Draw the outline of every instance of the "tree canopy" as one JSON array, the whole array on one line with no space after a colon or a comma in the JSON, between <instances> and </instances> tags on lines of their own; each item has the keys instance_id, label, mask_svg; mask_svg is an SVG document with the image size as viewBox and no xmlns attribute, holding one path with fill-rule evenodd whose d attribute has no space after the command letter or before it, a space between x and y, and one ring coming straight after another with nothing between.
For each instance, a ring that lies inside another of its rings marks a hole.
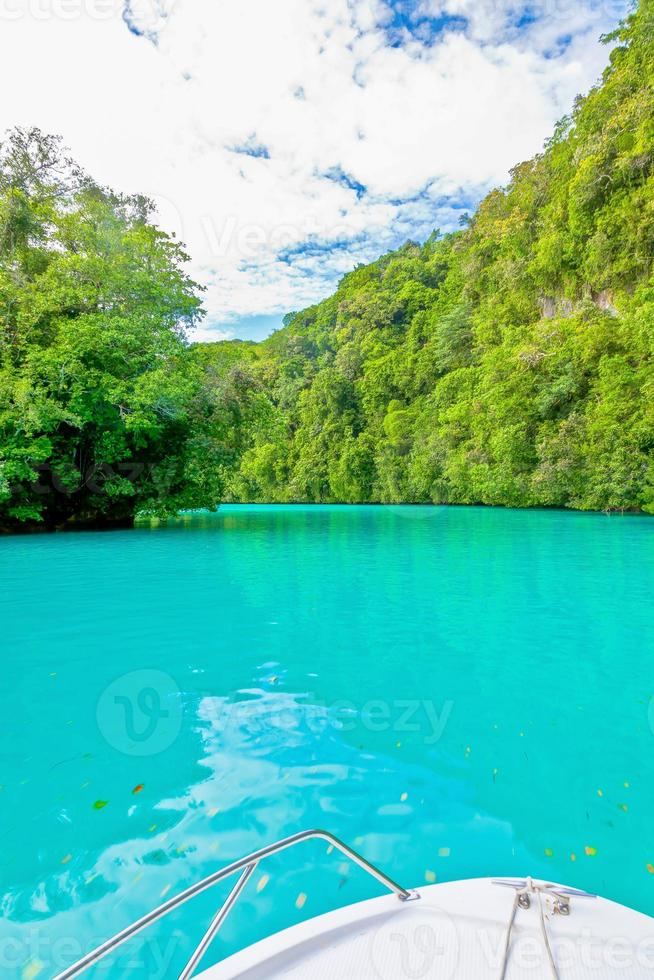
<instances>
[{"instance_id":1,"label":"tree canopy","mask_svg":"<svg viewBox=\"0 0 654 980\"><path fill-rule=\"evenodd\" d=\"M0 528L32 523L52 527L73 523L129 523L138 511L166 515L184 507L218 503L222 490L219 469L209 468L202 404L205 394L200 371L195 375L182 366L186 350L185 335L202 313L197 286L181 271L186 257L180 245L149 222L152 205L143 197L117 195L91 181L64 153L58 140L36 131L15 130L0 148Z\"/></svg>"}]
</instances>

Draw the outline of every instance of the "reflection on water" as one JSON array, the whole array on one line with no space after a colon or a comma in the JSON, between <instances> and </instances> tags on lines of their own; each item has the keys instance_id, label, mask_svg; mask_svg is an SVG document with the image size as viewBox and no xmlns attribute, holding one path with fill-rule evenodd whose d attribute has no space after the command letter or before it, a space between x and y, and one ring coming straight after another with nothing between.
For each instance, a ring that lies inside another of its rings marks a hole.
<instances>
[{"instance_id":1,"label":"reflection on water","mask_svg":"<svg viewBox=\"0 0 654 980\"><path fill-rule=\"evenodd\" d=\"M528 873L568 881L654 913L652 814L653 736L648 717L654 630L650 613L654 568L651 521L558 513L432 508L330 507L225 507L217 515L193 514L167 527L122 532L5 539L0 544L0 572L6 693L0 751L2 761L0 974L8 976L43 966L43 976L213 869L290 832L321 825L352 843L404 884L479 875ZM358 871L315 841L262 865L207 961L296 920L380 892ZM181 968L229 884L202 896L125 949L106 976L163 976Z\"/></svg>"}]
</instances>

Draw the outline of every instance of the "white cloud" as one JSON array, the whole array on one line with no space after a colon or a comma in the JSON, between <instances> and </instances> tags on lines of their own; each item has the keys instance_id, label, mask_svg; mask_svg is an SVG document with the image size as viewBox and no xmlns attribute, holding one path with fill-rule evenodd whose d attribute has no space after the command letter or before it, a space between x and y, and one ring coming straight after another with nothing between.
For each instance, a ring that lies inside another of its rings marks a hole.
<instances>
[{"instance_id":1,"label":"white cloud","mask_svg":"<svg viewBox=\"0 0 654 980\"><path fill-rule=\"evenodd\" d=\"M162 225L179 233L192 255L192 274L206 285L210 322L225 324L240 317L300 308L326 294L340 274L408 237L426 235L432 226L455 226L457 215L492 185L504 181L511 165L536 153L555 121L597 77L608 55L596 39L626 8L622 0L538 0L529 18L519 0L404 0L403 18L388 0L132 0L124 9L117 0L0 0L0 84L13 95L0 106L0 128L29 123L62 134L76 157L98 178L123 190L142 190L156 199Z\"/></svg>"}]
</instances>

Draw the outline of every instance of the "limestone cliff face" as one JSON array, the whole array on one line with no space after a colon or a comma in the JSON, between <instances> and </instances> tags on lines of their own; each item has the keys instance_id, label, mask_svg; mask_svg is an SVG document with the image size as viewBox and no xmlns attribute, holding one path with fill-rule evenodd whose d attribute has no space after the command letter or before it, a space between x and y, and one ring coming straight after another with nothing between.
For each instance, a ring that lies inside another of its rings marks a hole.
<instances>
[{"instance_id":1,"label":"limestone cliff face","mask_svg":"<svg viewBox=\"0 0 654 980\"><path fill-rule=\"evenodd\" d=\"M564 297L539 296L538 303L542 319L551 319L570 316L579 305ZM613 315L618 315L618 310L614 302L613 293L607 289L596 292L590 291L585 298L591 300L597 308Z\"/></svg>"}]
</instances>

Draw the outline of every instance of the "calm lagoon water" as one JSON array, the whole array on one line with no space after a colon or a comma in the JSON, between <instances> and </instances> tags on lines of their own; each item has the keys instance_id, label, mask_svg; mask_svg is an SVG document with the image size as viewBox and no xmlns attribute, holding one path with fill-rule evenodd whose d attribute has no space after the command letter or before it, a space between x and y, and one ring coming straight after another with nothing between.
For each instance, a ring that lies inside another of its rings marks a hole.
<instances>
[{"instance_id":1,"label":"calm lagoon water","mask_svg":"<svg viewBox=\"0 0 654 980\"><path fill-rule=\"evenodd\" d=\"M203 875L257 847L300 829L321 826L341 836L407 886L461 877L526 874L566 881L654 914L654 765L654 615L654 520L568 513L445 508L226 506L216 515L193 514L171 526L110 533L5 538L0 541L0 583L3 692L0 738L0 975L45 976ZM274 930L348 902L382 893L373 882L313 841L259 867L251 883L206 962ZM93 977L159 977L182 967L228 885L202 896L129 945Z\"/></svg>"}]
</instances>

